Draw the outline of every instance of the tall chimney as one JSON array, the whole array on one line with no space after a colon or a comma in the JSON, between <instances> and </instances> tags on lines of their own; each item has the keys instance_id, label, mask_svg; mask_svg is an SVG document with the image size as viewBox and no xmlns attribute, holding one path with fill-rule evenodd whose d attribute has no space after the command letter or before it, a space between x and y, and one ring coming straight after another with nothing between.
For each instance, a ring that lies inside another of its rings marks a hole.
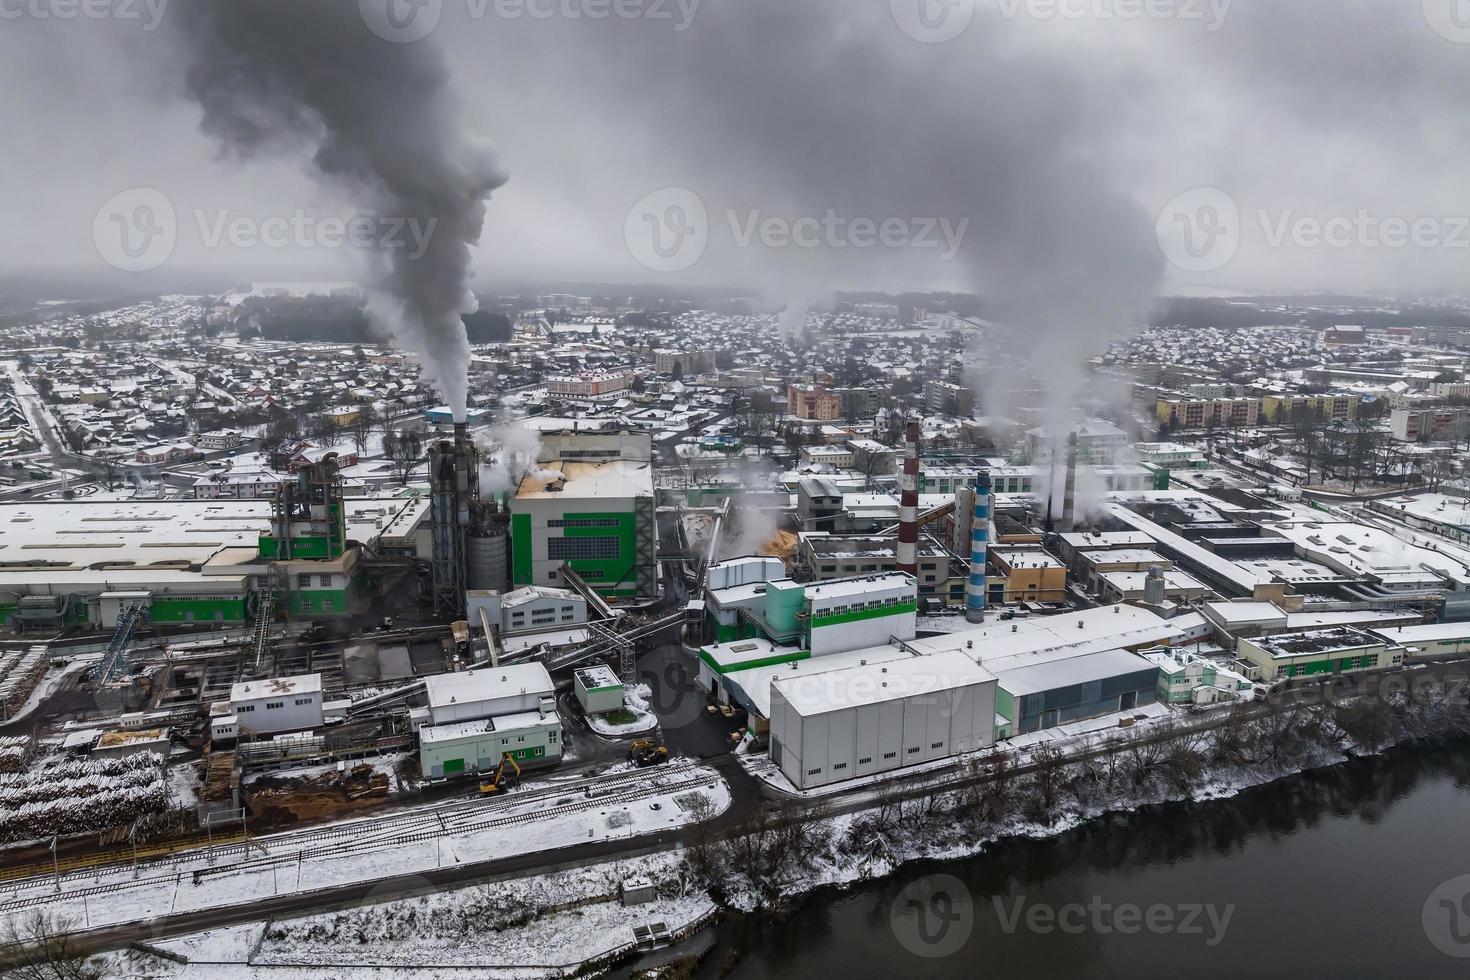
<instances>
[{"instance_id":1,"label":"tall chimney","mask_svg":"<svg viewBox=\"0 0 1470 980\"><path fill-rule=\"evenodd\" d=\"M971 522L971 545L970 572L966 590L967 620L973 623L983 622L986 600L986 574L991 502L991 480L988 472L982 471L977 477L975 485L973 511Z\"/></svg>"},{"instance_id":2,"label":"tall chimney","mask_svg":"<svg viewBox=\"0 0 1470 980\"><path fill-rule=\"evenodd\" d=\"M467 421L456 421L453 426L454 439L455 443L461 445L468 441Z\"/></svg>"},{"instance_id":3,"label":"tall chimney","mask_svg":"<svg viewBox=\"0 0 1470 980\"><path fill-rule=\"evenodd\" d=\"M902 471L899 477L900 496L899 525L896 563L898 571L917 577L918 497L920 423L910 418L906 425L905 448Z\"/></svg>"},{"instance_id":4,"label":"tall chimney","mask_svg":"<svg viewBox=\"0 0 1470 980\"><path fill-rule=\"evenodd\" d=\"M1063 532L1071 532L1076 528L1075 497L1076 473L1078 446L1077 433L1073 432L1068 435L1062 518L1061 523Z\"/></svg>"}]
</instances>

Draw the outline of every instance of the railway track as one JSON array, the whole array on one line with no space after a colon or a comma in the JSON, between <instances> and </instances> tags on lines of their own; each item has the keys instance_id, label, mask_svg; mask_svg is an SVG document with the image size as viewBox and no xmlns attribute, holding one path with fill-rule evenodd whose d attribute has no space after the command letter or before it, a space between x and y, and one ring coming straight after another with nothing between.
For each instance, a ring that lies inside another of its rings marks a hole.
<instances>
[{"instance_id":1,"label":"railway track","mask_svg":"<svg viewBox=\"0 0 1470 980\"><path fill-rule=\"evenodd\" d=\"M716 772L702 771L690 760L674 760L657 770L635 770L534 789L497 798L457 800L384 820L358 820L316 830L232 842L224 847L202 848L173 852L155 860L138 862L139 877L129 880L67 889L66 885L126 870L131 860L107 865L93 865L62 875L60 884L67 898L86 897L177 881L188 874L197 882L209 876L257 871L321 858L329 853L350 854L544 820L553 817L713 785L720 780ZM48 889L44 894L0 900L0 912L9 912L57 900L56 881L49 866L30 866L36 873L23 877L12 875L3 885L13 895L40 886ZM506 813L545 799L566 800L522 813ZM210 855L215 863L203 868L178 868ZM149 874L170 866L174 869L160 874Z\"/></svg>"}]
</instances>

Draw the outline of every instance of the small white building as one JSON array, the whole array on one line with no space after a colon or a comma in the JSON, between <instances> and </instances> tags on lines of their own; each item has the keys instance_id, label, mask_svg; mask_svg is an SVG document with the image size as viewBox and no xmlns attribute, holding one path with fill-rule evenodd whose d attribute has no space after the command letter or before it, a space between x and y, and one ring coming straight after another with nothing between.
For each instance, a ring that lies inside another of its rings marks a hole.
<instances>
[{"instance_id":1,"label":"small white building","mask_svg":"<svg viewBox=\"0 0 1470 980\"><path fill-rule=\"evenodd\" d=\"M261 735L310 730L323 725L322 679L320 673L283 678L236 683L231 689L229 714L236 717L239 735Z\"/></svg>"},{"instance_id":2,"label":"small white building","mask_svg":"<svg viewBox=\"0 0 1470 980\"><path fill-rule=\"evenodd\" d=\"M1165 647L1143 652L1142 657L1159 668L1157 695L1159 702L1169 704L1210 704L1246 696L1255 686L1243 675L1209 659L1193 654Z\"/></svg>"},{"instance_id":3,"label":"small white building","mask_svg":"<svg viewBox=\"0 0 1470 980\"><path fill-rule=\"evenodd\" d=\"M478 624L478 610L483 609L491 627L502 634L536 630L559 629L585 624L587 620L587 604L585 598L572 590L540 586L527 586L503 593L490 590L466 591L467 616L472 624Z\"/></svg>"},{"instance_id":4,"label":"small white building","mask_svg":"<svg viewBox=\"0 0 1470 980\"><path fill-rule=\"evenodd\" d=\"M604 664L595 665L578 669L574 673L574 694L586 714L599 714L619 709L624 706L624 687L617 675L610 667Z\"/></svg>"}]
</instances>

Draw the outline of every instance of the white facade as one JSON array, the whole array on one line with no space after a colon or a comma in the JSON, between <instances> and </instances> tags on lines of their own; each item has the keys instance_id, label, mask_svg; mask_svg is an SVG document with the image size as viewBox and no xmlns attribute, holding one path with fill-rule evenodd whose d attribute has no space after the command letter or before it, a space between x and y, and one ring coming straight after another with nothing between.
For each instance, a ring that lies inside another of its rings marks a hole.
<instances>
[{"instance_id":1,"label":"white facade","mask_svg":"<svg viewBox=\"0 0 1470 980\"><path fill-rule=\"evenodd\" d=\"M278 679L242 682L231 687L230 713L236 717L238 734L269 734L303 731L320 727L323 722L321 674L313 674Z\"/></svg>"},{"instance_id":2,"label":"white facade","mask_svg":"<svg viewBox=\"0 0 1470 980\"><path fill-rule=\"evenodd\" d=\"M503 633L559 628L587 623L586 598L570 590L536 586L530 586L503 593L487 590L473 590L465 592L468 621L478 626L478 610L483 608L492 627Z\"/></svg>"},{"instance_id":3,"label":"white facade","mask_svg":"<svg viewBox=\"0 0 1470 980\"><path fill-rule=\"evenodd\" d=\"M994 743L996 694L996 677L960 653L952 653L868 663L796 677L778 677L770 682L770 750L772 759L795 786L805 789L897 769L986 748Z\"/></svg>"},{"instance_id":4,"label":"white facade","mask_svg":"<svg viewBox=\"0 0 1470 980\"><path fill-rule=\"evenodd\" d=\"M805 603L803 611L807 616L802 644L814 657L872 646L890 639L908 640L915 638L917 615L917 581L905 573L891 573L863 578L809 585L805 589Z\"/></svg>"}]
</instances>

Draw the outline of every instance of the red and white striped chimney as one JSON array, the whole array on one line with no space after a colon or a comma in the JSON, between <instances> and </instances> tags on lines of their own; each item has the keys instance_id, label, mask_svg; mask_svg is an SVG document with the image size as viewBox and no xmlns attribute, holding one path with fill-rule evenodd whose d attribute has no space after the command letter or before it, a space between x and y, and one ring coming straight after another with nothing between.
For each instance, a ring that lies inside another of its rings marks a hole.
<instances>
[{"instance_id":1,"label":"red and white striped chimney","mask_svg":"<svg viewBox=\"0 0 1470 980\"><path fill-rule=\"evenodd\" d=\"M899 478L900 502L897 554L897 570L917 577L918 497L920 465L919 458L920 425L917 420L910 419L906 425L905 448L902 471Z\"/></svg>"}]
</instances>

